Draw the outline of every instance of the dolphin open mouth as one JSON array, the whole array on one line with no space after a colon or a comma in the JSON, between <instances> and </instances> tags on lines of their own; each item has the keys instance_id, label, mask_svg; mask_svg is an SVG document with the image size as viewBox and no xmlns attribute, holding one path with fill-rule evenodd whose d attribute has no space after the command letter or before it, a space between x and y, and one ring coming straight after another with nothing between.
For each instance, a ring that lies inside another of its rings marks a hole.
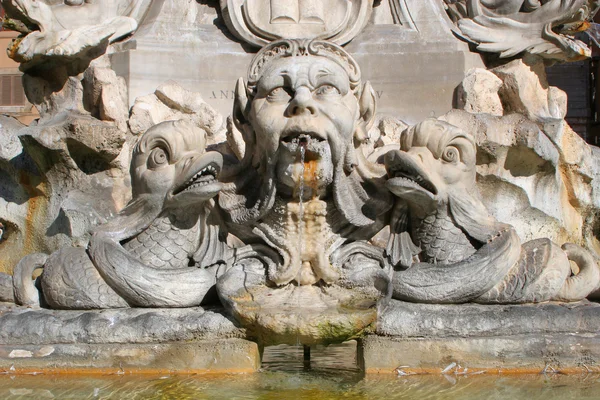
<instances>
[{"instance_id":1,"label":"dolphin open mouth","mask_svg":"<svg viewBox=\"0 0 600 400\"><path fill-rule=\"evenodd\" d=\"M199 195L205 197L211 197L217 194L221 190L222 184L217 180L221 171L223 162L222 157L219 153L213 152L208 152L197 159L184 170L178 184L173 192L173 196L195 196Z\"/></svg>"},{"instance_id":2,"label":"dolphin open mouth","mask_svg":"<svg viewBox=\"0 0 600 400\"><path fill-rule=\"evenodd\" d=\"M400 188L423 190L434 196L438 194L437 188L427 177L427 172L408 154L400 151L396 151L391 154L386 155L386 167L390 178L388 181L388 187L394 192L393 188L402 189Z\"/></svg>"},{"instance_id":3,"label":"dolphin open mouth","mask_svg":"<svg viewBox=\"0 0 600 400\"><path fill-rule=\"evenodd\" d=\"M200 171L198 172L190 179L174 192L174 194L178 194L190 190L190 191L213 183L217 180L218 174L220 171L220 167L215 163L211 163Z\"/></svg>"}]
</instances>

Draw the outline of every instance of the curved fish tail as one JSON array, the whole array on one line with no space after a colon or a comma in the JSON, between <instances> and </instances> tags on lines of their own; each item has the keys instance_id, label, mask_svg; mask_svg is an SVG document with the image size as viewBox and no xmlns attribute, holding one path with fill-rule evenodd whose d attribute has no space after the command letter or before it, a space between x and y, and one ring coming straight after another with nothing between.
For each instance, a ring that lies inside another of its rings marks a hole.
<instances>
[{"instance_id":1,"label":"curved fish tail","mask_svg":"<svg viewBox=\"0 0 600 400\"><path fill-rule=\"evenodd\" d=\"M563 301L576 301L584 299L591 293L597 289L600 283L600 270L592 255L585 249L577 245L570 243L565 243L562 247L570 261L574 261L579 268L579 274L569 276L558 293L554 300Z\"/></svg>"},{"instance_id":2,"label":"curved fish tail","mask_svg":"<svg viewBox=\"0 0 600 400\"><path fill-rule=\"evenodd\" d=\"M35 253L24 257L17 265L16 265L13 276L14 299L16 304L27 306L40 306L40 297L42 294L35 285L35 281L32 277L35 270L44 268L44 266L48 258L48 254L39 253Z\"/></svg>"}]
</instances>

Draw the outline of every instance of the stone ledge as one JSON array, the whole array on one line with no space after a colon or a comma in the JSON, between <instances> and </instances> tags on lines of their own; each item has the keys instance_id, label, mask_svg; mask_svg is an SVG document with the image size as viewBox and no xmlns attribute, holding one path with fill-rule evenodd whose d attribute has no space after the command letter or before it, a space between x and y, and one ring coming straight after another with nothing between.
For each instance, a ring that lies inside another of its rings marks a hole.
<instances>
[{"instance_id":1,"label":"stone ledge","mask_svg":"<svg viewBox=\"0 0 600 400\"><path fill-rule=\"evenodd\" d=\"M5 373L14 374L59 373L73 374L80 373L86 374L95 373L107 374L174 373L245 373L256 372L260 366L260 358L258 347L255 343L240 339L225 339L223 340L208 340L190 343L132 344L73 344L12 346L8 345L0 345L0 369Z\"/></svg>"},{"instance_id":2,"label":"stone ledge","mask_svg":"<svg viewBox=\"0 0 600 400\"><path fill-rule=\"evenodd\" d=\"M16 346L25 345L70 344L142 344L225 339L244 337L244 331L239 328L218 309L208 310L199 307L183 309L129 309L78 311L35 309L20 307L0 306L0 345Z\"/></svg>"},{"instance_id":3,"label":"stone ledge","mask_svg":"<svg viewBox=\"0 0 600 400\"><path fill-rule=\"evenodd\" d=\"M438 374L447 369L446 373L466 375L470 373L538 373L543 372L582 373L599 371L597 364L600 360L600 335L574 335L565 334L543 335L536 334L492 337L448 338L406 338L371 336L363 339L359 345L358 358L359 365L367 373L397 373L399 367L404 374L419 373L427 373Z\"/></svg>"},{"instance_id":4,"label":"stone ledge","mask_svg":"<svg viewBox=\"0 0 600 400\"><path fill-rule=\"evenodd\" d=\"M377 336L364 337L359 346L359 361L366 373L394 373L399 366L403 373L440 373L449 366L455 363L448 373L482 372L539 373L545 369L579 373L600 370L596 364L600 362L600 305L587 301L569 304L553 303L530 305L479 305L475 304L445 305L415 304L392 300L378 318Z\"/></svg>"},{"instance_id":5,"label":"stone ledge","mask_svg":"<svg viewBox=\"0 0 600 400\"><path fill-rule=\"evenodd\" d=\"M491 337L537 334L583 334L600 332L600 304L584 301L576 303L549 303L530 305L479 305L475 304L441 305L410 303L392 300L379 316L377 331L378 335L405 338Z\"/></svg>"}]
</instances>

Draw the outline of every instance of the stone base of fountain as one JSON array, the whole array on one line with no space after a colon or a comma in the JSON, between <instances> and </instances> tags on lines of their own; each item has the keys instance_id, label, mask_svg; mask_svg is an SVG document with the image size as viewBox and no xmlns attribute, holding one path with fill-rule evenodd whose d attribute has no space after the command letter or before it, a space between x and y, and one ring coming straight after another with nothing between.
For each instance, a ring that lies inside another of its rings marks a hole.
<instances>
[{"instance_id":1,"label":"stone base of fountain","mask_svg":"<svg viewBox=\"0 0 600 400\"><path fill-rule=\"evenodd\" d=\"M482 372L531 373L560 371L566 373L597 372L600 356L600 304L587 301L569 304L549 303L534 305L436 305L408 303L392 300L379 316L376 333L364 336L359 342L357 361L366 373L441 373L467 375ZM61 311L0 305L0 371L17 374L42 372L73 373L206 373L255 372L260 366L259 346L246 338L252 333L239 328L219 309L190 308L186 309L133 309L82 311Z\"/></svg>"},{"instance_id":2,"label":"stone base of fountain","mask_svg":"<svg viewBox=\"0 0 600 400\"><path fill-rule=\"evenodd\" d=\"M260 366L260 357L257 344L243 339L245 334L217 310L211 311L200 308L178 309L131 309L91 311L58 311L17 307L0 306L0 369L8 373L34 373L38 372L75 373L164 373L169 372L198 373L255 372Z\"/></svg>"},{"instance_id":3,"label":"stone base of fountain","mask_svg":"<svg viewBox=\"0 0 600 400\"><path fill-rule=\"evenodd\" d=\"M494 372L526 372L531 373L559 371L564 372L580 372L597 371L600 353L600 305L587 301L567 304L549 303L534 305L478 305L472 304L446 305L413 304L393 300L379 317L377 333L362 340L359 346L359 362L367 373L438 373L451 366L445 373L469 374L481 371Z\"/></svg>"}]
</instances>

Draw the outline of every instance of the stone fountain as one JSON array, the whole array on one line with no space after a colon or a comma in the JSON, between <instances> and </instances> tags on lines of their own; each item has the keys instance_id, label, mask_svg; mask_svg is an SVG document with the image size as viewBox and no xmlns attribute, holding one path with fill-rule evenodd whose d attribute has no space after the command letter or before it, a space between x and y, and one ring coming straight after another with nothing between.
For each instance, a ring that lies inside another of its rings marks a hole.
<instances>
[{"instance_id":1,"label":"stone fountain","mask_svg":"<svg viewBox=\"0 0 600 400\"><path fill-rule=\"evenodd\" d=\"M258 368L263 347L274 344L313 345L359 340L359 362L365 371L434 371L453 361L477 370L590 367L599 357L600 306L593 301L600 286L598 231L600 202L600 155L565 123L567 95L546 82L545 66L590 57L590 48L580 39L600 5L597 0L425 0L271 0L225 0L189 5L177 0L54 3L25 0L1 0L7 14L5 25L22 33L7 51L21 66L27 97L41 115L29 127L1 115L0 196L2 232L0 259L0 367L13 373L43 370L170 371L252 371Z\"/></svg>"}]
</instances>

